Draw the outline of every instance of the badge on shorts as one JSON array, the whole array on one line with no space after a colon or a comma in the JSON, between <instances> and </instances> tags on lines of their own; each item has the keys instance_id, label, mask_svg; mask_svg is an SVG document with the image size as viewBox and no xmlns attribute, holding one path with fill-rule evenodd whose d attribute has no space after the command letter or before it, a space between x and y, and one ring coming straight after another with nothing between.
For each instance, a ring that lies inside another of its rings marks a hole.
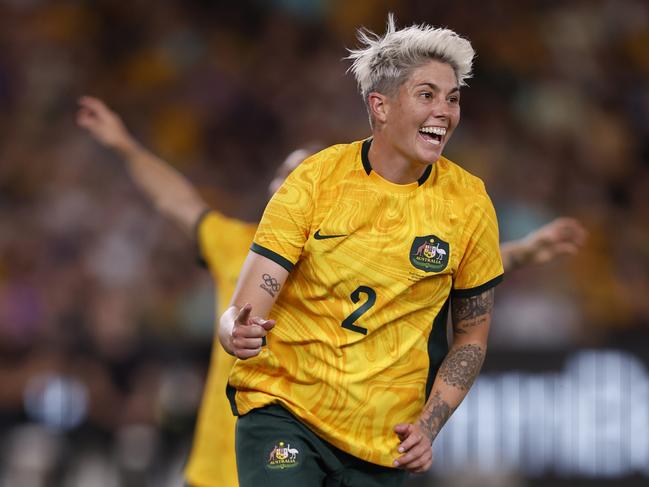
<instances>
[{"instance_id":1,"label":"badge on shorts","mask_svg":"<svg viewBox=\"0 0 649 487\"><path fill-rule=\"evenodd\" d=\"M281 470L298 467L300 465L299 450L288 443L283 441L280 441L275 443L269 454L266 468L273 470Z\"/></svg>"},{"instance_id":2,"label":"badge on shorts","mask_svg":"<svg viewBox=\"0 0 649 487\"><path fill-rule=\"evenodd\" d=\"M447 267L450 253L450 245L435 235L429 235L427 236L415 237L410 252L410 261L413 266L426 272L440 272Z\"/></svg>"}]
</instances>

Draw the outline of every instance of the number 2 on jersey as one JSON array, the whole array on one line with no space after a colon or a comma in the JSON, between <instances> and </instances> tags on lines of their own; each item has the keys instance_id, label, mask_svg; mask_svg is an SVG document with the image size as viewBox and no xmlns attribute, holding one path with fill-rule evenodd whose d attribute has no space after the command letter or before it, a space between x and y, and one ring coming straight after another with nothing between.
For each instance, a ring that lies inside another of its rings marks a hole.
<instances>
[{"instance_id":1,"label":"number 2 on jersey","mask_svg":"<svg viewBox=\"0 0 649 487\"><path fill-rule=\"evenodd\" d=\"M365 286L360 286L351 293L350 297L354 303L358 303L361 298L361 294L367 295L367 299L360 307L355 310L346 318L342 322L341 326L349 330L366 335L368 330L366 328L355 325L354 323L376 303L376 293L372 288Z\"/></svg>"}]
</instances>

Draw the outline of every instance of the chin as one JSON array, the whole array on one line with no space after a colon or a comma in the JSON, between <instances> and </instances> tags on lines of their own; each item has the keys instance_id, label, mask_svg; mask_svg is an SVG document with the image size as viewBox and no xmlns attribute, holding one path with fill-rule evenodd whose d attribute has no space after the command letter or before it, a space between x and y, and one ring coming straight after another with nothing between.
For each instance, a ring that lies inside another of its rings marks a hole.
<instances>
[{"instance_id":1,"label":"chin","mask_svg":"<svg viewBox=\"0 0 649 487\"><path fill-rule=\"evenodd\" d=\"M415 152L418 160L427 165L431 164L435 162L441 157L444 144L440 144L439 146L435 146L429 143L420 140L415 148Z\"/></svg>"},{"instance_id":2,"label":"chin","mask_svg":"<svg viewBox=\"0 0 649 487\"><path fill-rule=\"evenodd\" d=\"M428 150L420 152L419 159L427 165L435 163L442 155L441 146L439 150Z\"/></svg>"}]
</instances>

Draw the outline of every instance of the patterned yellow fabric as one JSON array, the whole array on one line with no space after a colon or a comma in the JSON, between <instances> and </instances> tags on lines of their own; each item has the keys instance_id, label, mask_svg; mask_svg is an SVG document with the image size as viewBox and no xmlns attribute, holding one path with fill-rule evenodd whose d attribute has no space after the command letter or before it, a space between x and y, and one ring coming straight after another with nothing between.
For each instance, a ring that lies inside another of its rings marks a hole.
<instances>
[{"instance_id":1,"label":"patterned yellow fabric","mask_svg":"<svg viewBox=\"0 0 649 487\"><path fill-rule=\"evenodd\" d=\"M228 377L235 359L223 351L216 339L213 346L211 361L195 432L192 450L185 472L186 479L189 485L200 487L234 487L238 486L234 445L235 420L225 394ZM257 226L228 218L215 211L210 211L199 223L197 236L201 255L206 262L215 281L218 306L216 314L217 318L228 305L237 281L238 275L251 243Z\"/></svg>"},{"instance_id":2,"label":"patterned yellow fabric","mask_svg":"<svg viewBox=\"0 0 649 487\"><path fill-rule=\"evenodd\" d=\"M270 316L278 321L259 357L235 363L230 379L229 395L240 415L269 403L281 403L321 437L350 454L371 462L390 467L397 455L398 440L392 429L398 423L415 421L421 411L447 348L444 316L451 293L477 294L500 282L503 273L495 212L482 182L444 157L431 166L418 182L405 185L392 184L373 171L367 156L371 140L328 148L303 162L291 175L269 203L251 249L292 270Z\"/></svg>"}]
</instances>

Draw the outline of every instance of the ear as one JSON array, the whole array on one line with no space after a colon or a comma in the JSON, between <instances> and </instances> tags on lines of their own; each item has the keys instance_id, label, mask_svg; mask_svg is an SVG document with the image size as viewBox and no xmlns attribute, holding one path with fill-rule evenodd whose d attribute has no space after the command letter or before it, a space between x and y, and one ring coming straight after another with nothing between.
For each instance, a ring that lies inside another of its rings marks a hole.
<instances>
[{"instance_id":1,"label":"ear","mask_svg":"<svg viewBox=\"0 0 649 487\"><path fill-rule=\"evenodd\" d=\"M368 96L368 106L371 114L374 120L384 124L387 119L387 114L389 107L388 100L386 96L380 93L376 92L371 92Z\"/></svg>"}]
</instances>

